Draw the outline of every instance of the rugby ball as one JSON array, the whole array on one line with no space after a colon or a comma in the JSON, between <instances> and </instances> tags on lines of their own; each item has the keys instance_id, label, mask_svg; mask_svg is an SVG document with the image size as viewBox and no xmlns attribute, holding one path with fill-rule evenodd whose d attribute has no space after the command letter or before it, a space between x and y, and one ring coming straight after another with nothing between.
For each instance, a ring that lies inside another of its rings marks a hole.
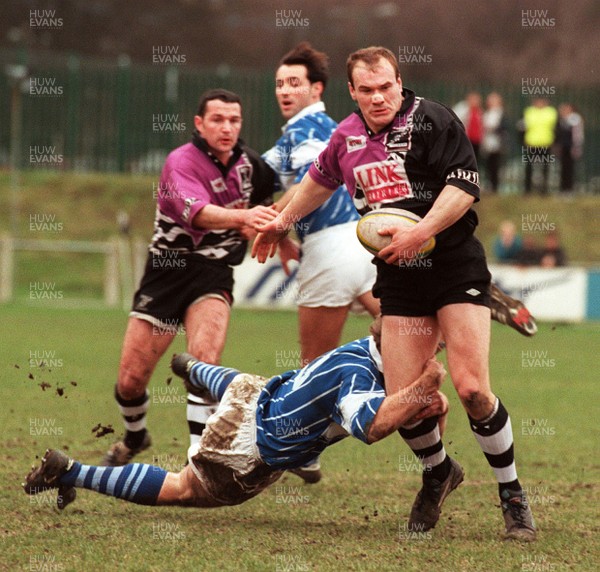
<instances>
[{"instance_id":1,"label":"rugby ball","mask_svg":"<svg viewBox=\"0 0 600 572\"><path fill-rule=\"evenodd\" d=\"M408 210L393 208L384 208L369 212L363 216L358 222L356 230L358 239L364 248L374 255L391 243L392 237L379 235L378 231L385 228L401 226L411 226L417 224L422 218ZM423 258L429 255L433 250L435 246L435 238L432 237L422 245L415 255L418 258Z\"/></svg>"}]
</instances>

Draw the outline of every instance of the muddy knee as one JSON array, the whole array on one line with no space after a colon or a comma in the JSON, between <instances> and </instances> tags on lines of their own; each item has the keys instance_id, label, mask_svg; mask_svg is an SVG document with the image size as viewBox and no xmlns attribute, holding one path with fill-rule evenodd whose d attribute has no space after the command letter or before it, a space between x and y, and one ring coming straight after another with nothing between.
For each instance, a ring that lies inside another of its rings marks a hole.
<instances>
[{"instance_id":1,"label":"muddy knee","mask_svg":"<svg viewBox=\"0 0 600 572\"><path fill-rule=\"evenodd\" d=\"M466 410L473 418L478 419L482 418L489 414L493 408L494 402L493 396L488 392L483 391L479 388L470 384L457 388L458 395Z\"/></svg>"}]
</instances>

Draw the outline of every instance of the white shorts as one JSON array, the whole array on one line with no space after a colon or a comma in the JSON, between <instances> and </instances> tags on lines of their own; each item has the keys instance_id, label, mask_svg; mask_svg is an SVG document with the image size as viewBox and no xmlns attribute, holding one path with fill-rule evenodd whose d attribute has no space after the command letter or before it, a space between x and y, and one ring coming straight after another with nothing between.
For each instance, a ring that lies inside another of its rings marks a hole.
<instances>
[{"instance_id":1,"label":"white shorts","mask_svg":"<svg viewBox=\"0 0 600 572\"><path fill-rule=\"evenodd\" d=\"M268 380L260 376L241 373L236 376L225 392L216 412L209 417L199 443L188 448L188 456L192 470L201 483L203 488L214 501L215 506L239 504L259 493L279 478L284 471L270 469L260 458L256 442L256 412L258 397Z\"/></svg>"},{"instance_id":2,"label":"white shorts","mask_svg":"<svg viewBox=\"0 0 600 572\"><path fill-rule=\"evenodd\" d=\"M298 287L297 302L299 306L312 307L337 307L350 305L361 295L372 290L376 277L376 266L370 262L374 257L362 247L356 236L356 220L324 229L307 236L302 245L302 257L297 275Z\"/></svg>"}]
</instances>

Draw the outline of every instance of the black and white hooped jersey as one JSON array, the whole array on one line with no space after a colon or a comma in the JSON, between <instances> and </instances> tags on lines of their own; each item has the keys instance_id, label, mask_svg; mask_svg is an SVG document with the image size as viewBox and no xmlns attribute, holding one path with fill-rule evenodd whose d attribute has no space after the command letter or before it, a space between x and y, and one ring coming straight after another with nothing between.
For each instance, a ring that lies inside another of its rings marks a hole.
<instances>
[{"instance_id":1,"label":"black and white hooped jersey","mask_svg":"<svg viewBox=\"0 0 600 572\"><path fill-rule=\"evenodd\" d=\"M237 229L211 230L193 226L193 218L204 206L211 204L230 209L245 209L260 204L271 204L276 187L275 173L260 157L257 153L239 143L234 147L232 155L227 165L223 165L211 152L203 139L196 132L192 141L172 151L167 158L160 179L154 230L150 250L156 253L166 250L197 254L209 259L222 261L233 266L242 262L248 244Z\"/></svg>"}]
</instances>

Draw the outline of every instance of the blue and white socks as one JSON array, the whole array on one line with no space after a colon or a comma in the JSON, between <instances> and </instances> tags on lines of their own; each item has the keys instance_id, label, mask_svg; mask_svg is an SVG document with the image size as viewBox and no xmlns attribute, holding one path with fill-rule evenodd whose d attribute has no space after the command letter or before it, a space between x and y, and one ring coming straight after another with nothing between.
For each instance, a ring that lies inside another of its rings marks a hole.
<instances>
[{"instance_id":1,"label":"blue and white socks","mask_svg":"<svg viewBox=\"0 0 600 572\"><path fill-rule=\"evenodd\" d=\"M136 463L118 467L105 467L85 465L74 461L73 467L59 479L61 485L87 489L135 503L145 505L156 505L160 491L167 475L167 471L159 467L151 465Z\"/></svg>"},{"instance_id":2,"label":"blue and white socks","mask_svg":"<svg viewBox=\"0 0 600 572\"><path fill-rule=\"evenodd\" d=\"M223 367L200 362L192 366L190 373L190 380L193 385L207 388L215 399L215 400L220 401L228 386L240 372L236 369Z\"/></svg>"}]
</instances>

